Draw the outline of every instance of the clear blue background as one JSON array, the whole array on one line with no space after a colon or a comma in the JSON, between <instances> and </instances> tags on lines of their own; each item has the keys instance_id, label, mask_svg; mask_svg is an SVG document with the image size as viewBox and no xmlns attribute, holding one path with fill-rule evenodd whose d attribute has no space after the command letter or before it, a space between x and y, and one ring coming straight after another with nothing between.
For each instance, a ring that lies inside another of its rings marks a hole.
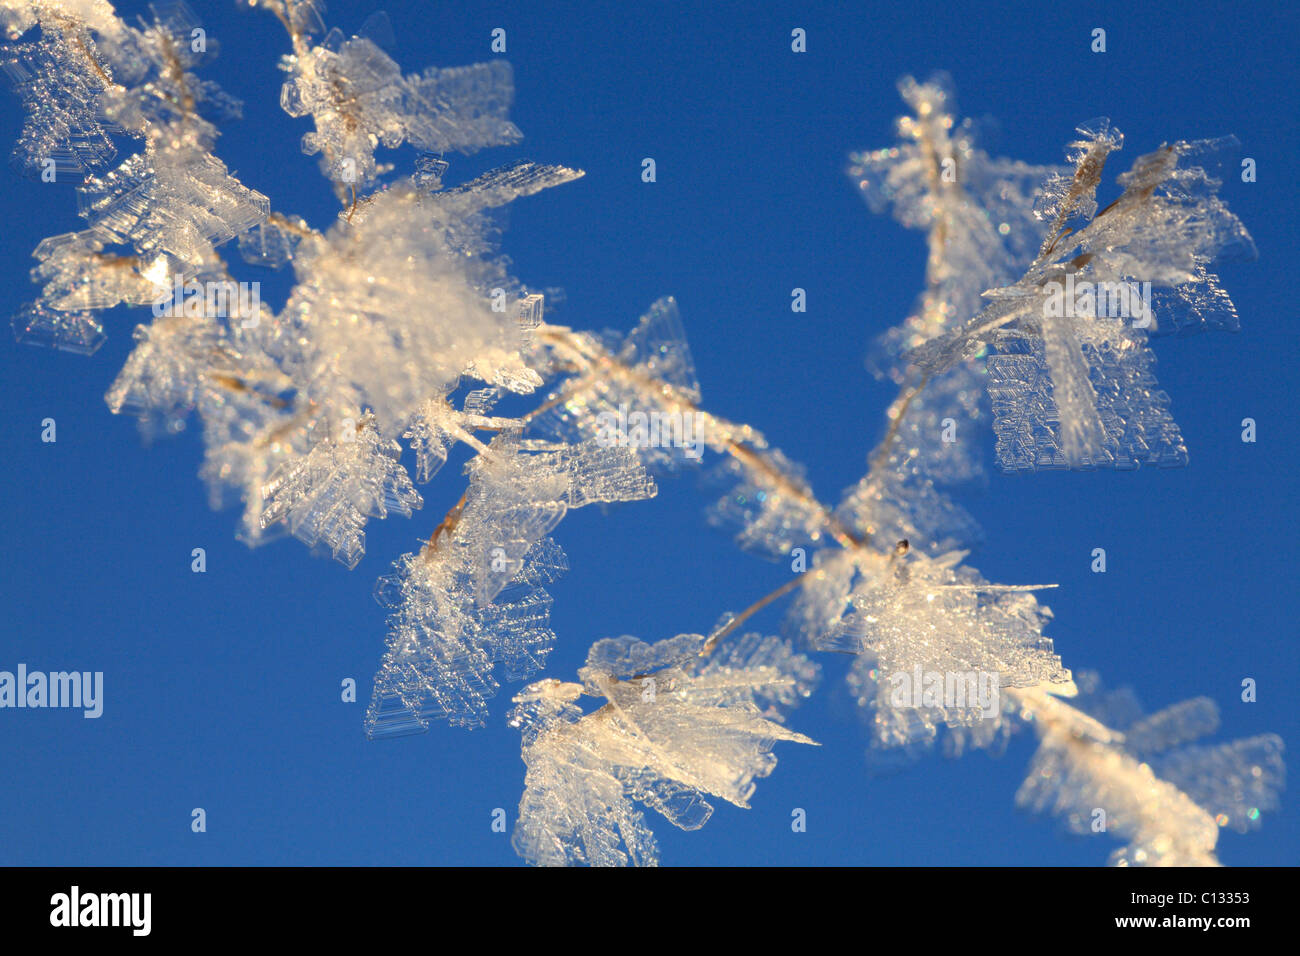
<instances>
[{"instance_id":1,"label":"clear blue background","mask_svg":"<svg viewBox=\"0 0 1300 956\"><path fill-rule=\"evenodd\" d=\"M1110 685L1132 684L1151 710L1202 693L1221 703L1225 738L1275 731L1297 742L1295 613L1296 315L1297 20L1293 7L1207 3L1000 6L950 3L777 5L709 2L693 4L388 3L398 41L391 52L406 70L487 60L491 29L506 28L522 145L452 162L450 183L521 156L583 167L587 178L514 205L503 245L523 282L566 292L547 318L581 328L628 327L658 295L677 295L710 410L755 424L808 471L824 501L860 478L893 390L864 371L867 341L905 316L922 283L924 237L870 214L844 173L849 151L891 144L899 75L951 71L961 114L1000 120L991 151L1037 163L1058 162L1076 123L1104 113L1128 136L1109 178L1163 141L1235 133L1258 164L1258 183L1228 179L1222 193L1256 236L1260 260L1223 268L1244 331L1158 341L1159 374L1192 453L1184 471L994 477L963 499L988 532L972 562L996 582L1057 581L1050 632L1068 667L1099 670ZM91 359L0 342L3 548L0 668L104 670L107 702L99 721L72 711L0 711L0 864L517 864L506 835L490 831L492 809L506 807L512 826L523 778L517 734L506 726L507 686L487 728L367 743L361 719L384 638L383 610L370 597L374 579L432 528L463 489L454 464L423 490L427 507L413 519L371 523L365 560L353 573L289 540L252 552L232 539L236 515L208 510L196 433L144 450L131 420L109 415L101 398L129 350L137 315L111 314L109 343ZM891 777L868 774L865 731L841 680L847 661L826 657L826 684L791 722L823 743L820 749L787 746L747 812L723 804L703 831L683 834L654 816L665 862L676 864L1101 864L1115 844L1107 838L1073 838L1012 806L1033 745L1023 734L1004 757L929 758ZM709 500L692 477L663 481L657 500L570 515L557 530L574 570L552 588L559 644L546 673L570 679L594 639L629 632L650 640L702 629L789 579L789 569L744 554L700 519ZM194 2L223 52L206 74L245 102L244 120L227 127L218 152L244 182L321 227L338 211L328 186L296 143L309 126L279 111L276 59L288 46L274 18L223 2ZM43 236L79 227L71 185L45 186L4 175L3 312L31 299L29 252ZM1254 836L1222 835L1227 864L1295 864L1300 841L1293 799ZM377 6L335 2L326 19L351 34ZM22 122L15 98L0 99L0 142L12 143ZM265 296L279 306L285 281L260 275ZM1239 682L1257 678L1259 703L1239 703ZM1107 548L1109 573L1089 573L1092 548ZM790 313L790 289L808 289L808 313ZM360 702L339 701L342 678L358 680ZM57 419L58 443L40 443L42 418ZM1108 53L1089 52L1094 26L1107 29ZM207 574L190 573L193 547L207 549ZM789 51L794 26L807 29L808 53ZM644 156L657 159L658 183L639 181ZM790 832L791 808L807 809L807 833ZM206 808L208 832L190 832L191 808ZM1258 443L1239 440L1243 417L1258 421ZM781 612L771 609L757 623L775 629Z\"/></svg>"}]
</instances>

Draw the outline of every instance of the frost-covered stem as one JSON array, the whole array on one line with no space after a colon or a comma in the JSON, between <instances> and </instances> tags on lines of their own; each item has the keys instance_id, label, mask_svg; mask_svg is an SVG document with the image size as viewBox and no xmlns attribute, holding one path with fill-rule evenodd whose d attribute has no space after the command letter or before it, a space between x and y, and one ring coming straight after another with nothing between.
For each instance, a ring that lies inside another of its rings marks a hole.
<instances>
[{"instance_id":1,"label":"frost-covered stem","mask_svg":"<svg viewBox=\"0 0 1300 956\"><path fill-rule=\"evenodd\" d=\"M1123 734L1110 728L1049 692L1041 686L1023 688L1007 688L1006 692L1020 706L1022 719L1038 721L1043 727L1065 733L1072 739L1085 740L1107 746L1122 742L1124 738Z\"/></svg>"},{"instance_id":2,"label":"frost-covered stem","mask_svg":"<svg viewBox=\"0 0 1300 956\"><path fill-rule=\"evenodd\" d=\"M468 488L456 503L447 513L431 535L423 551L425 559L431 561L439 539L442 535L454 532L456 526L467 502Z\"/></svg>"},{"instance_id":3,"label":"frost-covered stem","mask_svg":"<svg viewBox=\"0 0 1300 956\"><path fill-rule=\"evenodd\" d=\"M85 40L85 25L59 17L55 22L58 29L65 39L70 40L71 44L82 53L95 73L96 73L107 88L120 87L108 74Z\"/></svg>"},{"instance_id":4,"label":"frost-covered stem","mask_svg":"<svg viewBox=\"0 0 1300 956\"><path fill-rule=\"evenodd\" d=\"M182 110L182 120L187 121L192 117L195 106L195 100L185 80L184 68L177 55L170 37L160 31L160 39L167 62L169 77L181 91L181 101L175 104Z\"/></svg>"},{"instance_id":5,"label":"frost-covered stem","mask_svg":"<svg viewBox=\"0 0 1300 956\"><path fill-rule=\"evenodd\" d=\"M948 216L941 203L939 213L927 237L928 251L926 273L926 284L932 290L937 289L948 235ZM927 174L932 194L937 195L950 191L960 195L961 189L956 175L949 181L945 182L942 175L942 160L938 148L926 131L926 125L921 123L919 136L921 148L930 161ZM953 163L957 163L957 157L952 155Z\"/></svg>"},{"instance_id":6,"label":"frost-covered stem","mask_svg":"<svg viewBox=\"0 0 1300 956\"><path fill-rule=\"evenodd\" d=\"M264 0L262 5L272 13L282 24L290 40L295 56L301 57L306 55L309 51L305 37L293 27L289 13L287 0ZM257 5L255 0L250 0L251 7Z\"/></svg>"},{"instance_id":7,"label":"frost-covered stem","mask_svg":"<svg viewBox=\"0 0 1300 956\"><path fill-rule=\"evenodd\" d=\"M299 224L279 213L271 212L266 219L268 223L284 231L292 233L302 238L308 238L315 239L322 238L322 234L311 227Z\"/></svg>"},{"instance_id":8,"label":"frost-covered stem","mask_svg":"<svg viewBox=\"0 0 1300 956\"><path fill-rule=\"evenodd\" d=\"M306 37L294 28L288 0L266 0L263 4L280 21L289 37L293 51L295 72L299 69L298 65L311 54ZM355 100L345 87L346 79L342 77L334 77L329 87L335 109L345 125L353 130L360 125L353 107ZM346 221L350 223L359 203L359 197L353 183L348 183L349 199L345 201L348 207ZM332 148L327 145L324 153L332 162L334 158Z\"/></svg>"},{"instance_id":9,"label":"frost-covered stem","mask_svg":"<svg viewBox=\"0 0 1300 956\"><path fill-rule=\"evenodd\" d=\"M872 455L869 462L869 473L874 471L885 462L900 431L902 422L911 404L922 392L929 383L929 376L924 376L916 386L901 390L899 395L890 406L887 414L891 421L890 426L880 444Z\"/></svg>"},{"instance_id":10,"label":"frost-covered stem","mask_svg":"<svg viewBox=\"0 0 1300 956\"><path fill-rule=\"evenodd\" d=\"M805 571L785 584L756 601L731 619L726 625L713 633L704 644L700 652L700 657L707 657L721 640L733 632L755 614L770 604L803 585L805 577L816 572L812 571Z\"/></svg>"},{"instance_id":11,"label":"frost-covered stem","mask_svg":"<svg viewBox=\"0 0 1300 956\"><path fill-rule=\"evenodd\" d=\"M1109 149L1099 149L1095 143L1078 161L1069 190L1061 202L1059 212L1039 252L1039 260L1052 252L1061 238L1065 237L1070 231L1065 225L1072 213L1077 210L1083 197L1094 191L1100 182L1101 176Z\"/></svg>"},{"instance_id":12,"label":"frost-covered stem","mask_svg":"<svg viewBox=\"0 0 1300 956\"><path fill-rule=\"evenodd\" d=\"M745 466L767 478L785 495L798 500L812 509L820 512L824 526L830 535L845 548L857 548L865 545L865 540L842 523L831 510L790 481L788 477L748 447L729 438L724 445L728 454Z\"/></svg>"},{"instance_id":13,"label":"frost-covered stem","mask_svg":"<svg viewBox=\"0 0 1300 956\"><path fill-rule=\"evenodd\" d=\"M621 363L607 351L591 342L579 339L566 327L545 325L538 328L537 335L559 351L566 353L582 368L587 369L593 379L603 372L605 377L621 381L662 403L673 413L704 414L695 403L668 384ZM786 475L743 442L728 437L721 443L726 453L749 470L762 476L783 494L820 513L826 531L847 549L864 545L863 539L839 520L832 511L792 481ZM747 426L732 426L737 431L748 431Z\"/></svg>"}]
</instances>

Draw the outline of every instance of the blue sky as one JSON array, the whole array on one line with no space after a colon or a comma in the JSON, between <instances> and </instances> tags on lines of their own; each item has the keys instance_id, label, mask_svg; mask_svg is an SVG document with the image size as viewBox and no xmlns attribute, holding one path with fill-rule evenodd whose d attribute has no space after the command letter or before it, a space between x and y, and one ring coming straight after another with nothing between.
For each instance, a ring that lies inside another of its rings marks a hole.
<instances>
[{"instance_id":1,"label":"blue sky","mask_svg":"<svg viewBox=\"0 0 1300 956\"><path fill-rule=\"evenodd\" d=\"M1098 670L1110 686L1132 685L1149 709L1205 694L1223 708L1222 739L1271 731L1298 741L1295 697L1300 680L1293 613L1297 444L1293 276L1297 140L1296 12L1219 4L956 6L948 3L603 5L387 3L396 32L392 54L407 70L487 60L491 29L505 27L523 144L452 161L449 183L518 157L582 167L586 178L514 205L502 243L522 281L550 290L548 319L581 328L627 328L661 294L677 296L709 410L756 425L807 472L824 501L860 478L893 391L864 370L867 342L906 315L923 281L924 238L868 211L844 173L849 151L890 144L900 75L951 72L961 114L990 119L986 149L1035 163L1058 162L1076 123L1105 114L1127 135L1109 178L1163 141L1235 133L1259 169L1255 184L1229 178L1221 192L1255 237L1260 259L1222 268L1243 332L1157 340L1158 374L1191 450L1186 470L993 477L961 498L987 531L971 562L995 582L1058 582L1049 632L1069 668ZM236 514L208 510L196 433L143 449L132 420L110 416L101 398L129 350L137 314L111 313L108 343L91 359L0 342L5 404L0 450L5 535L0 668L103 670L107 697L101 720L60 711L0 711L0 864L517 864L506 835L490 831L494 807L514 818L524 771L502 694L489 727L367 743L360 723L384 637L383 610L370 598L375 578L430 530L463 489L453 465L423 489L425 510L367 527L367 556L352 573L288 540L251 552L233 539ZM1012 802L1033 748L1023 734L1004 757L929 758L888 776L868 772L865 730L842 682L846 661L827 657L824 687L790 722L824 746L779 748L780 763L746 811L723 805L703 831L685 834L654 818L666 864L1100 865L1115 844L1064 836L1054 821L1026 816ZM702 629L788 580L788 569L745 554L703 520L708 491L690 477L663 481L656 500L570 514L556 532L574 570L552 588L559 641L546 674L570 680L593 640L630 632L650 641ZM245 183L320 226L337 212L330 188L296 144L308 125L279 111L276 59L287 45L274 18L223 2L191 3L223 49L206 74L245 102L243 121L227 126L218 153ZM32 298L30 251L43 236L79 227L72 190L6 176L1 286L7 311ZM1300 824L1288 796L1252 836L1222 835L1226 864L1294 864L1300 856ZM352 33L379 6L334 2L326 21ZM16 98L0 98L0 139L12 144L21 122ZM1258 703L1238 702L1241 678L1258 679ZM278 303L285 280L261 275L264 297ZM339 701L342 678L358 680L360 703ZM808 312L790 313L791 288L807 289ZM1107 29L1107 54L1089 51L1091 29ZM808 53L790 52L791 28L807 30ZM206 548L207 574L190 573L192 548ZM1107 549L1108 573L1089 572L1094 547ZM640 182L641 159L656 158L658 182ZM57 420L58 443L39 441L43 418ZM807 833L790 832L793 807L808 811ZM1257 443L1240 441L1242 418L1258 421ZM193 807L207 810L207 833L190 832ZM779 610L755 622L774 630Z\"/></svg>"}]
</instances>

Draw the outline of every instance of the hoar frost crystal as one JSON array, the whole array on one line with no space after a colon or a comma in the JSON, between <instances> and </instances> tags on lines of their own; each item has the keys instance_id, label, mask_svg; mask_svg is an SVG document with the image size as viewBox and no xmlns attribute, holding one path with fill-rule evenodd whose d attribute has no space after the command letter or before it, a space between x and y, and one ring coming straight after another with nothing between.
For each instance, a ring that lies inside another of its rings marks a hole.
<instances>
[{"instance_id":1,"label":"hoar frost crystal","mask_svg":"<svg viewBox=\"0 0 1300 956\"><path fill-rule=\"evenodd\" d=\"M513 846L533 864L655 864L659 857L646 808L688 831L705 825L718 799L744 808L776 763L775 745L814 743L784 721L820 678L811 651L849 654L848 684L872 723L872 749L1000 748L1012 732L1032 728L1040 745L1018 803L1058 814L1080 832L1103 810L1120 865L1212 864L1219 828L1254 828L1284 782L1281 741L1269 734L1217 746L1190 744L1218 726L1214 705L1201 697L1149 715L1061 663L1037 585L993 585L965 562L979 529L944 488L983 475L974 444L938 440L949 427L990 425L1004 471L1185 465L1188 451L1154 375L1152 335L1237 326L1236 311L1211 268L1220 257L1252 250L1249 235L1221 199L1208 163L1232 141L1176 141L1137 158L1104 200L1106 168L1125 140L1105 119L1081 124L1063 166L1037 166L988 156L968 123L957 123L945 80L899 84L907 107L895 146L853 155L849 172L871 205L928 236L925 288L911 316L877 343L870 364L901 389L864 475L832 508L817 499L803 470L753 428L708 414L675 300L660 299L627 334L582 332L547 321L545 296L512 277L493 245L493 209L580 177L578 169L518 160L458 185L446 155L517 144L511 68L503 61L406 73L383 50L387 19L373 16L355 37L326 28L312 0L257 0L287 31L281 107L311 125L301 138L343 207L321 230L239 181L215 154L219 123L238 116L239 105L198 72L215 53L185 3L158 3L133 27L104 0L0 0L0 67L26 111L12 165L27 177L75 177L83 229L46 238L34 249L37 298L12 317L17 340L91 355L104 342L103 311L156 304L182 287L235 287L228 249L250 267L292 269L293 287L278 313L262 302L255 317L206 308L156 309L105 397L111 412L135 415L148 434L171 434L198 418L212 504L241 503L240 538L255 546L285 531L353 568L363 559L368 521L413 514L457 443L470 450L464 494L376 587L390 630L364 724L374 738L487 722L501 682L534 681L516 692L509 722L521 731L526 775ZM554 534L570 509L654 497L659 479L706 468L726 492L708 513L746 549L800 563L795 579L712 629L648 644L630 636L597 641L573 683L538 677L555 642L547 590L569 567ZM748 618L793 592L782 637L741 631ZM378 152L406 144L419 154L404 176ZM890 693L933 674L944 693ZM532 410L498 414L508 395Z\"/></svg>"}]
</instances>

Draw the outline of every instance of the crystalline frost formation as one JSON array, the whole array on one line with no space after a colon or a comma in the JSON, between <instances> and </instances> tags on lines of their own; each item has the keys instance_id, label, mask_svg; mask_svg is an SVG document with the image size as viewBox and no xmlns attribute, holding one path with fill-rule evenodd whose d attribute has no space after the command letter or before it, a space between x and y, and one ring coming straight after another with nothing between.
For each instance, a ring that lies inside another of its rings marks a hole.
<instances>
[{"instance_id":1,"label":"crystalline frost formation","mask_svg":"<svg viewBox=\"0 0 1300 956\"><path fill-rule=\"evenodd\" d=\"M372 737L425 731L431 719L445 718L454 725L482 726L487 714L487 702L498 690L493 664L503 663L508 680L521 680L540 669L555 640L547 624L551 599L542 587L568 568L562 550L547 536L570 509L593 503L637 500L654 495L655 486L636 457L625 449L522 440L508 432L497 438L470 466L470 485L453 528L439 535L425 551L401 558L395 574L382 582L378 597L391 607L389 648L378 674L366 725Z\"/></svg>"},{"instance_id":2,"label":"crystalline frost formation","mask_svg":"<svg viewBox=\"0 0 1300 956\"><path fill-rule=\"evenodd\" d=\"M578 684L547 680L526 687L517 697L511 723L523 731L526 781L513 841L518 852L532 864L656 865L659 850L639 804L653 809L684 830L699 829L713 813L709 795L746 808L757 778L769 775L777 762L771 748L779 741L814 743L780 724L777 706L790 706L809 693L818 676L818 667L779 639L750 634L722 646L703 662L699 655L705 637L687 634L651 645L627 636L593 644ZM585 715L575 703L583 693L606 700L605 705Z\"/></svg>"},{"instance_id":3,"label":"crystalline frost formation","mask_svg":"<svg viewBox=\"0 0 1300 956\"><path fill-rule=\"evenodd\" d=\"M1110 856L1112 864L1124 866L1171 866L1218 865L1214 852L1220 827L1245 832L1257 826L1261 812L1276 810L1285 779L1282 740L1271 733L1215 745L1191 745L1193 741L1218 730L1218 707L1208 698L1195 698L1146 716L1130 691L1100 693L1095 675L1082 676L1079 709L1098 720L1101 733L1076 721L1053 721L1049 710L1037 723L1041 744L1017 797L1019 805L1059 815L1070 830L1085 835L1101 831L1127 842Z\"/></svg>"}]
</instances>

